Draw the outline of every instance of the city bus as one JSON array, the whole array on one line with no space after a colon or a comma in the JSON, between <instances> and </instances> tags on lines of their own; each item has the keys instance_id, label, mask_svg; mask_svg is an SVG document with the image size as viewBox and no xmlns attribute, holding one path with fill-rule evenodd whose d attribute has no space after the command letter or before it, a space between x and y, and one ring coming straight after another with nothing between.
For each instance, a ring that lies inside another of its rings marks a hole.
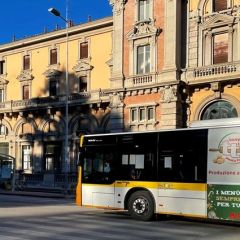
<instances>
[{"instance_id":1,"label":"city bus","mask_svg":"<svg viewBox=\"0 0 240 240\"><path fill-rule=\"evenodd\" d=\"M139 220L151 220L155 214L177 215L229 221L240 221L240 123L236 123L223 126L195 126L191 128L148 132L137 132L106 134L98 134L81 136L80 143L79 174L76 192L76 201L78 205L104 208L128 210L132 217Z\"/></svg>"}]
</instances>

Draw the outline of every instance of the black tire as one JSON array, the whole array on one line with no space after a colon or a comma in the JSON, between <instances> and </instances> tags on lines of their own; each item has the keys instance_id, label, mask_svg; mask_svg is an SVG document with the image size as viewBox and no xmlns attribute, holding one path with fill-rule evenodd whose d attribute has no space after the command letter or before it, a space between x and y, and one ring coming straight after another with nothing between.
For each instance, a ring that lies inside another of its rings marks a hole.
<instances>
[{"instance_id":1,"label":"black tire","mask_svg":"<svg viewBox=\"0 0 240 240\"><path fill-rule=\"evenodd\" d=\"M154 215L154 201L152 197L147 191L141 190L142 191L137 191L133 193L130 197L128 201L128 210L132 218L133 217L135 219L144 221L148 221L152 219Z\"/></svg>"}]
</instances>

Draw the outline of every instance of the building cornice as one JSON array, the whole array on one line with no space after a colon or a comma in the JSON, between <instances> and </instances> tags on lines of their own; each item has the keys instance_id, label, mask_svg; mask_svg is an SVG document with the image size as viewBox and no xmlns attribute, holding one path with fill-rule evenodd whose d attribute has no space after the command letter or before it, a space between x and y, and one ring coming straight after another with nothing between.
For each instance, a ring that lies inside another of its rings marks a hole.
<instances>
[{"instance_id":1,"label":"building cornice","mask_svg":"<svg viewBox=\"0 0 240 240\"><path fill-rule=\"evenodd\" d=\"M62 30L58 30L47 33L37 35L32 37L26 38L12 42L6 44L0 45L0 53L25 47L40 43L51 41L55 39L60 39L65 37L66 35L66 29L60 29ZM102 19L82 24L77 25L69 28L68 31L69 37L70 37L77 34L90 32L96 30L113 26L113 21L112 17L108 17Z\"/></svg>"}]
</instances>

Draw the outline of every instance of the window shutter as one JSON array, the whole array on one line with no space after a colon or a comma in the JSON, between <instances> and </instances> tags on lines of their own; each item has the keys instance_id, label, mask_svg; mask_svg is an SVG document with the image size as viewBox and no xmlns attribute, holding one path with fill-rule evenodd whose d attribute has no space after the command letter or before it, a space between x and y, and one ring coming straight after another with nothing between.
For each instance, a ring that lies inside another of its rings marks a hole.
<instances>
[{"instance_id":1,"label":"window shutter","mask_svg":"<svg viewBox=\"0 0 240 240\"><path fill-rule=\"evenodd\" d=\"M80 46L80 59L88 58L88 43L81 43Z\"/></svg>"},{"instance_id":2,"label":"window shutter","mask_svg":"<svg viewBox=\"0 0 240 240\"><path fill-rule=\"evenodd\" d=\"M57 49L52 49L50 52L50 65L57 64Z\"/></svg>"},{"instance_id":3,"label":"window shutter","mask_svg":"<svg viewBox=\"0 0 240 240\"><path fill-rule=\"evenodd\" d=\"M29 55L25 55L23 61L23 69L26 70L30 69L30 56Z\"/></svg>"},{"instance_id":4,"label":"window shutter","mask_svg":"<svg viewBox=\"0 0 240 240\"><path fill-rule=\"evenodd\" d=\"M213 11L216 12L220 11L228 9L227 8L227 0L214 0L213 5Z\"/></svg>"},{"instance_id":5,"label":"window shutter","mask_svg":"<svg viewBox=\"0 0 240 240\"><path fill-rule=\"evenodd\" d=\"M29 95L30 97L29 92L29 87L30 86L27 85L23 86L23 98L24 100L29 99Z\"/></svg>"},{"instance_id":6,"label":"window shutter","mask_svg":"<svg viewBox=\"0 0 240 240\"><path fill-rule=\"evenodd\" d=\"M5 61L0 61L0 74L4 74L4 67Z\"/></svg>"}]
</instances>

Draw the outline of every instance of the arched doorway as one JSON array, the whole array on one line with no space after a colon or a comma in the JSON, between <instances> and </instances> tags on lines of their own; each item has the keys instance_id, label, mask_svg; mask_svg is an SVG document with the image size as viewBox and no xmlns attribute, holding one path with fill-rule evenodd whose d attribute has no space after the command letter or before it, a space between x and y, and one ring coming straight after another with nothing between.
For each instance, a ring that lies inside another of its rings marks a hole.
<instances>
[{"instance_id":1,"label":"arched doorway","mask_svg":"<svg viewBox=\"0 0 240 240\"><path fill-rule=\"evenodd\" d=\"M208 105L203 111L201 115L201 120L218 119L227 118L231 118L238 117L237 109L230 103L226 101L220 100L222 101L216 101Z\"/></svg>"}]
</instances>

